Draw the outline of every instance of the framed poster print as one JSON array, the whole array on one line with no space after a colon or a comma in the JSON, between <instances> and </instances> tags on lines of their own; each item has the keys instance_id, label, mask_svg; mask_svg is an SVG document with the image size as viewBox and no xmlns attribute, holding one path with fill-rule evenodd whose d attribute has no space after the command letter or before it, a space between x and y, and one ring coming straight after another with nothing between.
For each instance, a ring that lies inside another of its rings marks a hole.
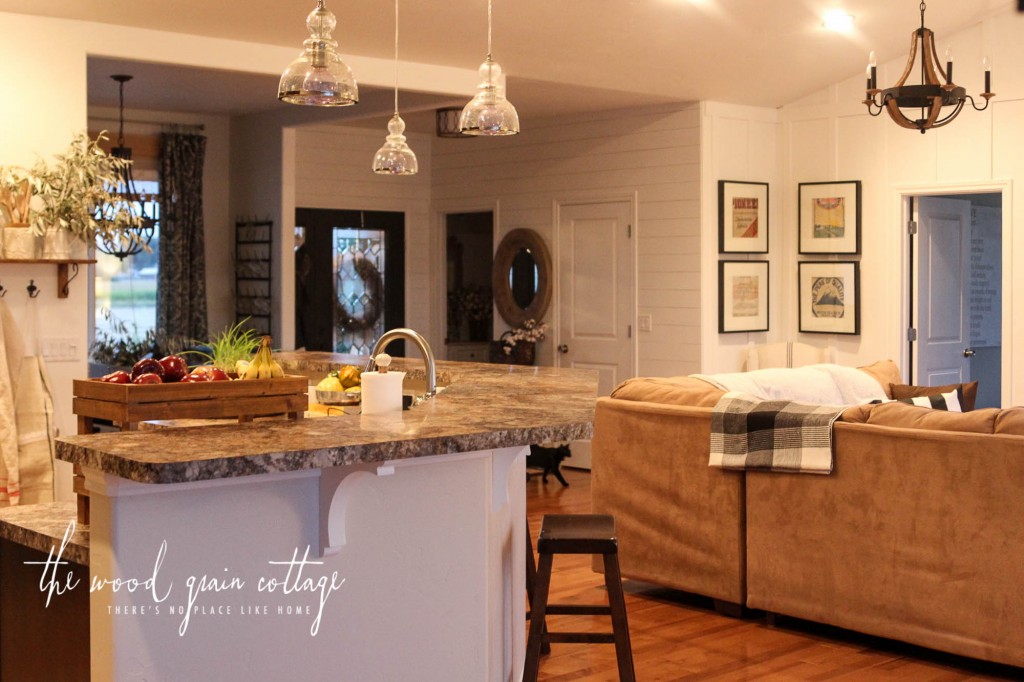
<instances>
[{"instance_id":1,"label":"framed poster print","mask_svg":"<svg viewBox=\"0 0 1024 682\"><path fill-rule=\"evenodd\" d=\"M801 183L798 187L799 227L799 254L859 254L861 247L861 181L843 181L826 183Z\"/></svg>"},{"instance_id":2,"label":"framed poster print","mask_svg":"<svg viewBox=\"0 0 1024 682\"><path fill-rule=\"evenodd\" d=\"M768 331L769 325L768 311L769 289L769 263L765 261L719 261L719 333Z\"/></svg>"},{"instance_id":3,"label":"framed poster print","mask_svg":"<svg viewBox=\"0 0 1024 682\"><path fill-rule=\"evenodd\" d=\"M719 253L768 253L768 213L769 191L768 183L760 183L729 181L721 180L719 184Z\"/></svg>"},{"instance_id":4,"label":"framed poster print","mask_svg":"<svg viewBox=\"0 0 1024 682\"><path fill-rule=\"evenodd\" d=\"M799 331L803 333L860 334L859 283L859 264L854 261L835 261L831 262L799 262L798 267L799 315Z\"/></svg>"}]
</instances>

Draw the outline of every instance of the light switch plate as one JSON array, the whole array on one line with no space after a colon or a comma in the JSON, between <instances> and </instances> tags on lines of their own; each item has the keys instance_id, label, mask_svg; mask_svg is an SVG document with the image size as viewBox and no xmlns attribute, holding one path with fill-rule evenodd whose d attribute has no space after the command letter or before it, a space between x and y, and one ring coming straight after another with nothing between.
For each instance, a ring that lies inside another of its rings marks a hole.
<instances>
[{"instance_id":1,"label":"light switch plate","mask_svg":"<svg viewBox=\"0 0 1024 682\"><path fill-rule=\"evenodd\" d=\"M652 331L652 316L648 315L639 315L638 318L638 325L639 331L645 331L647 332Z\"/></svg>"},{"instance_id":2,"label":"light switch plate","mask_svg":"<svg viewBox=\"0 0 1024 682\"><path fill-rule=\"evenodd\" d=\"M78 339L71 337L48 337L40 339L40 351L44 359L50 362L63 362L76 361L78 352Z\"/></svg>"}]
</instances>

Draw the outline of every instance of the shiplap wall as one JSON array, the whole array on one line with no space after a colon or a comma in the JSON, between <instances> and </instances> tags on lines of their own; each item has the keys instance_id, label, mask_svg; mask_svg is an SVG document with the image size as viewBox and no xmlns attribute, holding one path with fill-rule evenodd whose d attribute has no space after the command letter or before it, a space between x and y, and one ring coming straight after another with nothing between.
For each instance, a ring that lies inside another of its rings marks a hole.
<instances>
[{"instance_id":1,"label":"shiplap wall","mask_svg":"<svg viewBox=\"0 0 1024 682\"><path fill-rule=\"evenodd\" d=\"M789 226L781 221L783 197L789 190L780 182L781 174L777 150L779 134L778 111L773 109L702 101L702 213L703 239L701 281L705 296L702 317L702 372L709 373L742 371L749 344L760 344L788 340L793 336L787 328L782 283L787 276L783 270L783 254L792 243ZM718 264L720 260L769 261L769 331L718 334ZM718 184L720 180L769 183L768 238L770 251L766 254L719 254L719 223Z\"/></svg>"},{"instance_id":2,"label":"shiplap wall","mask_svg":"<svg viewBox=\"0 0 1024 682\"><path fill-rule=\"evenodd\" d=\"M415 176L382 176L373 174L371 167L374 155L384 142L387 121L382 120L379 129L333 126L299 127L295 129L295 207L307 208L394 211L405 213L405 324L425 335L433 348L443 348L443 330L434 324L432 289L432 278L443 271L443 261L439 264L433 262L431 256L436 250L432 237L434 227L430 212L431 188L431 136L411 134L406 137L417 156L419 171Z\"/></svg>"},{"instance_id":3,"label":"shiplap wall","mask_svg":"<svg viewBox=\"0 0 1024 682\"><path fill-rule=\"evenodd\" d=\"M922 134L898 127L885 115L871 119L862 104L865 77L861 73L781 109L780 159L785 187L782 221L793 230L797 221L797 183L810 181L857 180L862 181L862 241L861 270L861 335L827 337L836 348L838 363L856 365L888 357L905 364L907 313L904 295L908 285L906 232L903 219L903 194L941 194L957 191L1005 190L1003 208L1003 405L1024 402L1024 374L1015 369L1024 346L1024 297L1013 293L1024 289L1024 240L1014 238L1012 224L1024 222L1024 138L1024 72L1013 67L1024 60L1024 16L1008 6L981 22L960 32L938 36L942 44L951 46L956 59L956 80L972 94L983 90L982 56L994 57L993 89L997 94L987 111L979 113L968 106L950 126ZM796 310L796 245L786 248L784 266L788 271L784 302ZM905 53L878 65L878 83L884 88L895 82L905 65ZM799 340L820 344L820 335L798 335ZM795 313L789 317L788 327L796 330Z\"/></svg>"},{"instance_id":4,"label":"shiplap wall","mask_svg":"<svg viewBox=\"0 0 1024 682\"><path fill-rule=\"evenodd\" d=\"M553 253L555 203L597 201L606 198L636 196L638 221L634 227L638 260L638 314L652 316L652 332L637 332L637 370L640 375L678 375L700 371L700 229L700 110L696 104L607 112L574 118L523 119L523 132L513 138L434 140L433 193L435 214L495 208L495 246L506 232L516 228L532 228L544 237ZM552 336L539 346L539 364L552 364ZM434 293L435 306L439 309L443 300L443 278ZM503 332L505 325L496 315L495 334ZM552 323L557 306L551 305L546 320Z\"/></svg>"}]
</instances>

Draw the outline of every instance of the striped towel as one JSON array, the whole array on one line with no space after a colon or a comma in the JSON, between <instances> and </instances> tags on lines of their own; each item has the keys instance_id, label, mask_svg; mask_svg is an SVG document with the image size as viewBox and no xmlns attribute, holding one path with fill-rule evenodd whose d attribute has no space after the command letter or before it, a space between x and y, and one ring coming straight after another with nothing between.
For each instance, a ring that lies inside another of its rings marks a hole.
<instances>
[{"instance_id":1,"label":"striped towel","mask_svg":"<svg viewBox=\"0 0 1024 682\"><path fill-rule=\"evenodd\" d=\"M728 469L775 471L826 474L831 473L833 466L831 441L832 425L845 408L836 406L826 406L783 400L761 400L748 394L731 392L725 394L714 407L711 421L710 466Z\"/></svg>"}]
</instances>

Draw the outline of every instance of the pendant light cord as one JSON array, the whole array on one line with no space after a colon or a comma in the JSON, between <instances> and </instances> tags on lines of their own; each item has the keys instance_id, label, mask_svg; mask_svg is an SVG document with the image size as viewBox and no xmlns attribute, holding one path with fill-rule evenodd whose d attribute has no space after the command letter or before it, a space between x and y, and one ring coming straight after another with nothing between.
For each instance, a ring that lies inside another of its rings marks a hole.
<instances>
[{"instance_id":1,"label":"pendant light cord","mask_svg":"<svg viewBox=\"0 0 1024 682\"><path fill-rule=\"evenodd\" d=\"M394 46L395 58L395 81L394 104L394 112L397 117L399 112L398 103L398 63L399 55L398 51L399 35L399 0L395 0L395 42Z\"/></svg>"},{"instance_id":2,"label":"pendant light cord","mask_svg":"<svg viewBox=\"0 0 1024 682\"><path fill-rule=\"evenodd\" d=\"M118 147L125 147L124 130L124 82L122 79L119 83L119 128Z\"/></svg>"},{"instance_id":3,"label":"pendant light cord","mask_svg":"<svg viewBox=\"0 0 1024 682\"><path fill-rule=\"evenodd\" d=\"M490 61L492 58L492 1L488 0L488 34L487 55L487 59Z\"/></svg>"}]
</instances>

